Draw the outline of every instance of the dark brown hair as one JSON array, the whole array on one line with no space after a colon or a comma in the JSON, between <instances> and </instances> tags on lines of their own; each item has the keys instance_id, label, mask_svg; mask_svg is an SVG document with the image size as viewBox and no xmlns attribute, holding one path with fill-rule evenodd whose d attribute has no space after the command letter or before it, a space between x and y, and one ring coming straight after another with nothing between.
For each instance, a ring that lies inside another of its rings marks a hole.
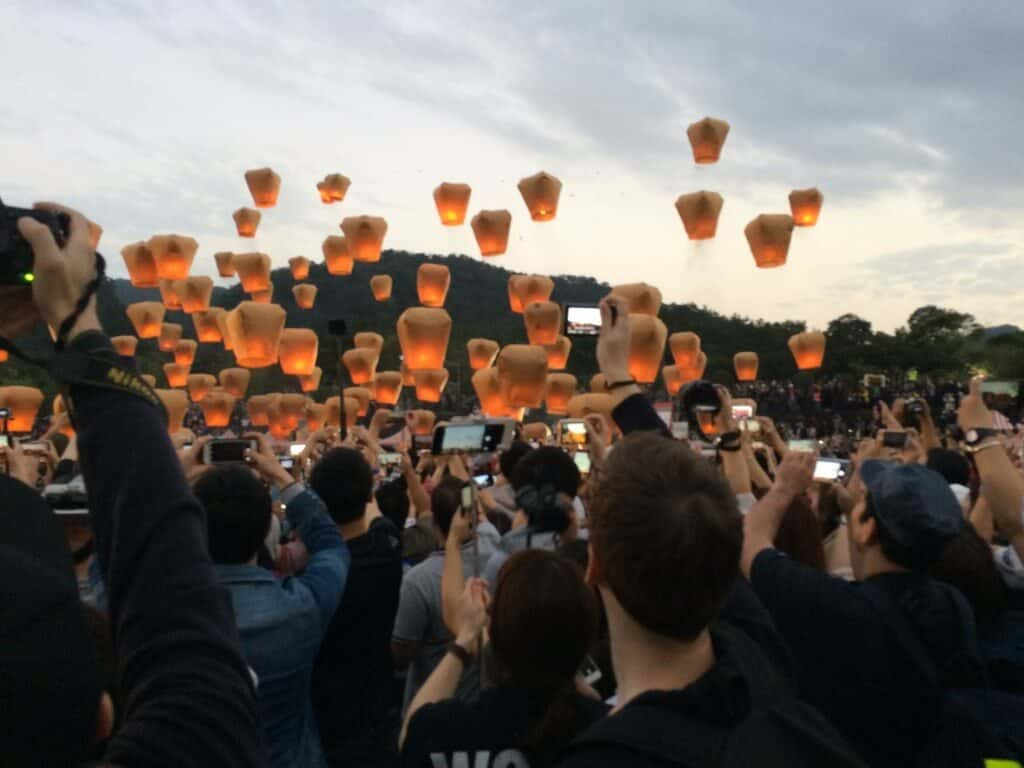
<instances>
[{"instance_id":1,"label":"dark brown hair","mask_svg":"<svg viewBox=\"0 0 1024 768\"><path fill-rule=\"evenodd\" d=\"M607 461L591 503L590 543L601 577L631 617L651 631L679 640L693 640L714 620L738 576L743 524L734 494L718 469L703 460L684 444L649 432L631 435L616 446Z\"/></svg>"},{"instance_id":2,"label":"dark brown hair","mask_svg":"<svg viewBox=\"0 0 1024 768\"><path fill-rule=\"evenodd\" d=\"M821 536L821 526L806 496L801 494L792 501L784 514L774 540L775 547L794 560L822 572L826 570L824 548Z\"/></svg>"}]
</instances>

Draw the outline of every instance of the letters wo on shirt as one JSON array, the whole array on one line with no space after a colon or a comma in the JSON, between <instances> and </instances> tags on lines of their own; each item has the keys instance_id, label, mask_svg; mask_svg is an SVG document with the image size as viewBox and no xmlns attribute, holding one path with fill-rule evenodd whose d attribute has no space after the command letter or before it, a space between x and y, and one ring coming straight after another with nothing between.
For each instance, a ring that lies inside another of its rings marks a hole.
<instances>
[{"instance_id":1,"label":"letters wo on shirt","mask_svg":"<svg viewBox=\"0 0 1024 768\"><path fill-rule=\"evenodd\" d=\"M449 755L445 753L435 752L430 754L431 768L531 768L528 759L522 752L514 749L506 749L493 753L488 750L480 750L472 752L462 751L457 751Z\"/></svg>"}]
</instances>

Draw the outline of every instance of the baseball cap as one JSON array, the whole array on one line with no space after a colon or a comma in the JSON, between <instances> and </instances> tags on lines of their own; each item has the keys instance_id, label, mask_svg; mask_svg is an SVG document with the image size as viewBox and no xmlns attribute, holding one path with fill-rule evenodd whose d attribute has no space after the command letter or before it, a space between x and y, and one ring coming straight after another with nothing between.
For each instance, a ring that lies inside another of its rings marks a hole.
<instances>
[{"instance_id":1,"label":"baseball cap","mask_svg":"<svg viewBox=\"0 0 1024 768\"><path fill-rule=\"evenodd\" d=\"M942 475L919 464L906 464L877 460L868 460L861 466L861 478L868 492L873 514L887 535L901 546L914 553L919 562L929 562L938 559L945 543L958 535L964 526L963 511L948 483Z\"/></svg>"}]
</instances>

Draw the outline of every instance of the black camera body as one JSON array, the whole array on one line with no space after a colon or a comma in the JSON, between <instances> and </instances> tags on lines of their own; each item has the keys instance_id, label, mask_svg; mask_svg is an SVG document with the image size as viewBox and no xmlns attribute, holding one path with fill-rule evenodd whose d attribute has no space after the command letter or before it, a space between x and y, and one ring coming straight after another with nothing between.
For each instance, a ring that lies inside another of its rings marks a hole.
<instances>
[{"instance_id":1,"label":"black camera body","mask_svg":"<svg viewBox=\"0 0 1024 768\"><path fill-rule=\"evenodd\" d=\"M63 247L70 232L70 218L66 213L42 210L7 207L0 199L0 285L11 286L28 286L34 279L34 256L30 245L20 234L17 225L18 219L26 217L31 218L49 227L59 247Z\"/></svg>"},{"instance_id":2,"label":"black camera body","mask_svg":"<svg viewBox=\"0 0 1024 768\"><path fill-rule=\"evenodd\" d=\"M697 380L686 385L680 395L684 412L689 425L690 434L698 436L708 442L712 441L711 436L707 434L709 426L722 407L721 396L713 383L705 380Z\"/></svg>"}]
</instances>

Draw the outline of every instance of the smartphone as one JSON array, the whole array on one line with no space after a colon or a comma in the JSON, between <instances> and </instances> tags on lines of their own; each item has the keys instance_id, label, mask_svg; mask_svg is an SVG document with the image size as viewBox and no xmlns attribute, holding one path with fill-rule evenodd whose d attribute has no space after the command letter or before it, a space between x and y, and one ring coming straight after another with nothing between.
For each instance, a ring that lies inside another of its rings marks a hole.
<instances>
[{"instance_id":1,"label":"smartphone","mask_svg":"<svg viewBox=\"0 0 1024 768\"><path fill-rule=\"evenodd\" d=\"M560 446L571 447L587 446L589 438L586 428L585 422L581 419L563 419L557 423Z\"/></svg>"},{"instance_id":2,"label":"smartphone","mask_svg":"<svg viewBox=\"0 0 1024 768\"><path fill-rule=\"evenodd\" d=\"M829 458L818 458L815 465L813 478L815 481L842 482L846 479L850 463L848 460Z\"/></svg>"},{"instance_id":3,"label":"smartphone","mask_svg":"<svg viewBox=\"0 0 1024 768\"><path fill-rule=\"evenodd\" d=\"M889 430L883 431L883 447L902 449L906 447L909 433L903 431Z\"/></svg>"},{"instance_id":4,"label":"smartphone","mask_svg":"<svg viewBox=\"0 0 1024 768\"><path fill-rule=\"evenodd\" d=\"M574 456L574 461L581 474L585 476L590 474L591 467L591 460L588 451L581 450L577 450Z\"/></svg>"},{"instance_id":5,"label":"smartphone","mask_svg":"<svg viewBox=\"0 0 1024 768\"><path fill-rule=\"evenodd\" d=\"M594 336L599 335L602 324L600 309L597 305L587 304L565 304L565 335L570 336Z\"/></svg>"},{"instance_id":6,"label":"smartphone","mask_svg":"<svg viewBox=\"0 0 1024 768\"><path fill-rule=\"evenodd\" d=\"M479 422L449 424L436 427L433 434L432 453L438 455L457 453L491 453L507 449L511 442L514 431L514 424L509 418Z\"/></svg>"},{"instance_id":7,"label":"smartphone","mask_svg":"<svg viewBox=\"0 0 1024 768\"><path fill-rule=\"evenodd\" d=\"M733 419L738 422L746 421L753 418L754 412L753 406L744 404L737 405L733 404L731 410Z\"/></svg>"},{"instance_id":8,"label":"smartphone","mask_svg":"<svg viewBox=\"0 0 1024 768\"><path fill-rule=\"evenodd\" d=\"M398 452L382 452L378 457L378 463L380 467L392 467L400 465L402 461L402 454Z\"/></svg>"},{"instance_id":9,"label":"smartphone","mask_svg":"<svg viewBox=\"0 0 1024 768\"><path fill-rule=\"evenodd\" d=\"M756 419L750 418L746 418L738 421L739 430L754 433L759 432L761 428L760 424Z\"/></svg>"},{"instance_id":10,"label":"smartphone","mask_svg":"<svg viewBox=\"0 0 1024 768\"><path fill-rule=\"evenodd\" d=\"M22 443L20 447L25 454L41 456L48 456L50 451L50 446L45 442L25 442L27 443Z\"/></svg>"},{"instance_id":11,"label":"smartphone","mask_svg":"<svg viewBox=\"0 0 1024 768\"><path fill-rule=\"evenodd\" d=\"M603 677L601 670L595 661L590 655L586 655L583 660L579 669L579 673L583 679L588 685L593 686L597 684Z\"/></svg>"},{"instance_id":12,"label":"smartphone","mask_svg":"<svg viewBox=\"0 0 1024 768\"><path fill-rule=\"evenodd\" d=\"M206 444L203 450L202 460L204 464L241 463L245 461L245 451L250 450L257 451L259 447L258 442L252 439L224 439L220 440L214 440Z\"/></svg>"},{"instance_id":13,"label":"smartphone","mask_svg":"<svg viewBox=\"0 0 1024 768\"><path fill-rule=\"evenodd\" d=\"M494 479L492 475L488 473L473 475L473 480L479 489L492 486L494 482Z\"/></svg>"},{"instance_id":14,"label":"smartphone","mask_svg":"<svg viewBox=\"0 0 1024 768\"><path fill-rule=\"evenodd\" d=\"M279 462L282 467L287 470L292 470L294 466L294 457L289 455L290 456L279 456L278 459Z\"/></svg>"},{"instance_id":15,"label":"smartphone","mask_svg":"<svg viewBox=\"0 0 1024 768\"><path fill-rule=\"evenodd\" d=\"M0 447L9 447L9 440L7 434L0 434Z\"/></svg>"},{"instance_id":16,"label":"smartphone","mask_svg":"<svg viewBox=\"0 0 1024 768\"><path fill-rule=\"evenodd\" d=\"M818 449L818 444L816 440L812 439L798 439L794 440L789 440L787 446L789 450L801 452L816 452Z\"/></svg>"}]
</instances>

